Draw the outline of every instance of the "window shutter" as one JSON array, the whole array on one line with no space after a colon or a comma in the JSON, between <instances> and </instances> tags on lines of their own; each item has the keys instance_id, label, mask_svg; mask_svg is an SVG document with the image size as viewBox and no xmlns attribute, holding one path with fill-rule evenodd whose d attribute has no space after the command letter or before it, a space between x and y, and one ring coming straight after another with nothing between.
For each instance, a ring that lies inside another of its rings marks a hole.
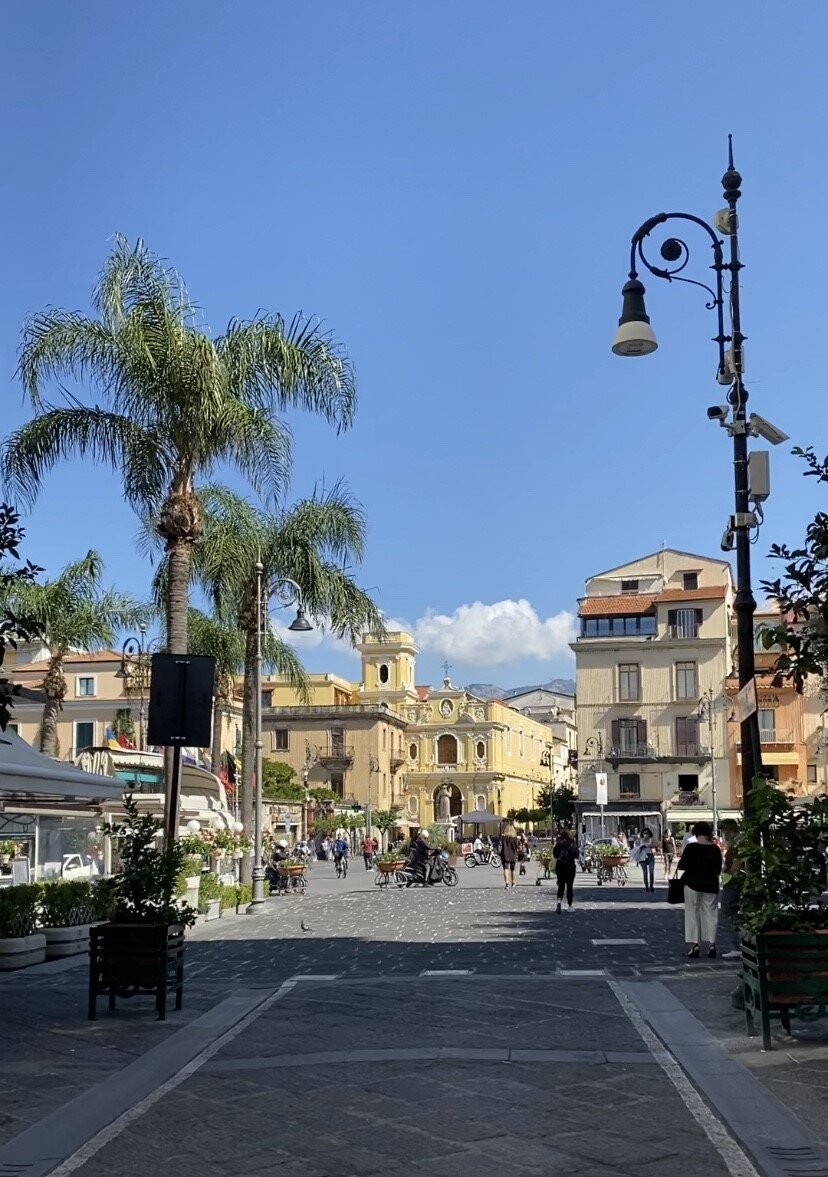
<instances>
[{"instance_id":1,"label":"window shutter","mask_svg":"<svg viewBox=\"0 0 828 1177\"><path fill-rule=\"evenodd\" d=\"M703 621L703 608L696 608L694 611L697 625L701 625Z\"/></svg>"},{"instance_id":2,"label":"window shutter","mask_svg":"<svg viewBox=\"0 0 828 1177\"><path fill-rule=\"evenodd\" d=\"M611 735L612 745L617 749L620 745L620 722L617 718L611 721Z\"/></svg>"},{"instance_id":3,"label":"window shutter","mask_svg":"<svg viewBox=\"0 0 828 1177\"><path fill-rule=\"evenodd\" d=\"M669 609L668 612L668 625L673 626L677 624L677 609Z\"/></svg>"},{"instance_id":4,"label":"window shutter","mask_svg":"<svg viewBox=\"0 0 828 1177\"><path fill-rule=\"evenodd\" d=\"M637 721L637 741L640 746L646 746L647 742L647 721L639 718Z\"/></svg>"}]
</instances>

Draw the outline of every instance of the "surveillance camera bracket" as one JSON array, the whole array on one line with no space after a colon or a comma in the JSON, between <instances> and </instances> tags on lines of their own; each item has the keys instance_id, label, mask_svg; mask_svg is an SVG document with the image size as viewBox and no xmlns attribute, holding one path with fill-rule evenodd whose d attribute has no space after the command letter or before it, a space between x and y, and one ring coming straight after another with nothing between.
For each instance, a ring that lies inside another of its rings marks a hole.
<instances>
[{"instance_id":1,"label":"surveillance camera bracket","mask_svg":"<svg viewBox=\"0 0 828 1177\"><path fill-rule=\"evenodd\" d=\"M723 429L724 427L730 437L747 434L751 433L745 420L739 419L728 423L724 421L721 422Z\"/></svg>"},{"instance_id":2,"label":"surveillance camera bracket","mask_svg":"<svg viewBox=\"0 0 828 1177\"><path fill-rule=\"evenodd\" d=\"M729 527L734 530L738 528L746 528L751 529L759 525L759 521L757 515L753 512L737 513L731 516L729 522Z\"/></svg>"}]
</instances>

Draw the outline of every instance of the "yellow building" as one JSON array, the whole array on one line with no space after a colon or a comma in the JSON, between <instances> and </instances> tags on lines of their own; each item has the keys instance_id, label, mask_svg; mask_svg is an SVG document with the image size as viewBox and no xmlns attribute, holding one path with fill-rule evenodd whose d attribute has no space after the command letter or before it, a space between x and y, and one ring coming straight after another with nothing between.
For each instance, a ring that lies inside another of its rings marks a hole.
<instances>
[{"instance_id":1,"label":"yellow building","mask_svg":"<svg viewBox=\"0 0 828 1177\"><path fill-rule=\"evenodd\" d=\"M311 702L303 706L290 686L277 679L263 685L264 755L291 765L300 777L306 770L308 785L326 785L346 801L383 809L400 806L404 823L425 827L437 817L436 795L447 786L452 817L479 807L505 817L507 810L533 807L539 790L550 783L550 762L556 742L548 726L518 712L501 701L478 698L444 680L438 689L415 685L417 648L411 635L402 631L379 636L366 633L357 648L362 656L361 682L351 683L332 675L311 675Z\"/></svg>"}]
</instances>

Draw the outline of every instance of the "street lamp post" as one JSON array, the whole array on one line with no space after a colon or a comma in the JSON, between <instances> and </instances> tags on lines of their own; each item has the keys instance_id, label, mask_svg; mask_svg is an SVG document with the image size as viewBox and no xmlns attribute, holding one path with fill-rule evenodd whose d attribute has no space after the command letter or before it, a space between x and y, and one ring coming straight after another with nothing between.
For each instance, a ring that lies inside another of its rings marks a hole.
<instances>
[{"instance_id":1,"label":"street lamp post","mask_svg":"<svg viewBox=\"0 0 828 1177\"><path fill-rule=\"evenodd\" d=\"M753 616L756 606L751 584L750 533L760 520L751 508L751 499L758 505L767 495L767 485L752 487L748 456L748 436L761 436L776 445L788 437L755 413L746 413L748 394L744 384L744 358L740 303L740 272L737 203L741 195L741 176L733 165L732 139L729 135L728 166L722 180L726 208L715 214L715 228L695 215L679 212L659 213L643 223L632 236L630 273L623 289L623 308L612 350L623 357L651 354L658 346L644 303L645 289L637 274L638 261L655 277L698 285L712 296L706 307L717 312L718 332L713 338L718 348L717 382L728 387L727 405L708 408L708 417L722 426L733 440L734 496L735 512L729 519L722 542L722 550L736 549L737 587L734 603L737 622L737 652L740 689L755 680ZM687 221L706 232L712 248L715 289L681 275L689 260L689 249L683 240L668 236L659 250L665 266L652 265L644 251L644 243L654 229L671 220ZM753 778L762 769L758 717L755 710L741 720L742 794L745 811L749 808ZM725 330L725 293L729 312L729 334ZM729 240L727 259L720 234ZM725 274L730 285L725 292Z\"/></svg>"},{"instance_id":2,"label":"street lamp post","mask_svg":"<svg viewBox=\"0 0 828 1177\"><path fill-rule=\"evenodd\" d=\"M262 860L263 813L263 786L262 675L263 656L262 643L262 621L267 612L264 596L267 586L268 596L286 589L292 590L287 599L282 596L281 603L288 607L297 604L297 616L288 628L293 632L307 632L313 628L305 615L299 584L288 578L281 578L265 587L264 568L260 560L254 565L256 600L255 716L255 751L254 774L255 789L254 812L254 862L252 874L252 896L246 914L255 914L263 908L265 900L264 890L265 870Z\"/></svg>"},{"instance_id":3,"label":"street lamp post","mask_svg":"<svg viewBox=\"0 0 828 1177\"><path fill-rule=\"evenodd\" d=\"M145 622L139 622L139 637L130 636L123 643L120 667L115 673L115 677L125 681L125 690L128 690L128 684L134 673L133 662L137 665L137 679L139 699L138 751L146 751L146 710L145 706L146 690L147 657L156 645L154 641L146 642L147 626Z\"/></svg>"},{"instance_id":4,"label":"street lamp post","mask_svg":"<svg viewBox=\"0 0 828 1177\"><path fill-rule=\"evenodd\" d=\"M708 723L709 744L710 752L711 791L713 835L717 838L719 825L715 757L714 729L715 711L715 697L712 688L708 688L703 694L699 701L698 710L699 719Z\"/></svg>"}]
</instances>

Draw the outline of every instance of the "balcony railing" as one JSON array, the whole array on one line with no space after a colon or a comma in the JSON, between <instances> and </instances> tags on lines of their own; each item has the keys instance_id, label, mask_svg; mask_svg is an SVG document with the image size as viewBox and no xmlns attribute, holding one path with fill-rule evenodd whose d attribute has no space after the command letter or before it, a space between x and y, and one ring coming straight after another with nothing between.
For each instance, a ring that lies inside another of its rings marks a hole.
<instances>
[{"instance_id":1,"label":"balcony railing","mask_svg":"<svg viewBox=\"0 0 828 1177\"><path fill-rule=\"evenodd\" d=\"M319 757L321 762L332 761L351 763L354 757L354 747L338 741L334 741L320 750Z\"/></svg>"},{"instance_id":2,"label":"balcony railing","mask_svg":"<svg viewBox=\"0 0 828 1177\"><path fill-rule=\"evenodd\" d=\"M710 749L697 743L673 742L668 741L665 749L656 744L626 743L622 745L611 745L606 752L607 759L611 761L640 760L660 760L664 761L689 760L701 760L710 757Z\"/></svg>"},{"instance_id":3,"label":"balcony railing","mask_svg":"<svg viewBox=\"0 0 828 1177\"><path fill-rule=\"evenodd\" d=\"M628 743L623 745L610 746L607 755L608 760L654 759L658 758L658 751L652 744L646 744Z\"/></svg>"},{"instance_id":4,"label":"balcony railing","mask_svg":"<svg viewBox=\"0 0 828 1177\"><path fill-rule=\"evenodd\" d=\"M793 733L791 730L773 729L760 729L760 742L763 744L794 744Z\"/></svg>"},{"instance_id":5,"label":"balcony railing","mask_svg":"<svg viewBox=\"0 0 828 1177\"><path fill-rule=\"evenodd\" d=\"M694 806L699 805L703 802L697 789L690 791L680 791L677 795L677 804L681 806Z\"/></svg>"},{"instance_id":6,"label":"balcony railing","mask_svg":"<svg viewBox=\"0 0 828 1177\"><path fill-rule=\"evenodd\" d=\"M699 625L694 621L676 624L668 626L668 633L670 638L676 640L691 640L699 638Z\"/></svg>"}]
</instances>

